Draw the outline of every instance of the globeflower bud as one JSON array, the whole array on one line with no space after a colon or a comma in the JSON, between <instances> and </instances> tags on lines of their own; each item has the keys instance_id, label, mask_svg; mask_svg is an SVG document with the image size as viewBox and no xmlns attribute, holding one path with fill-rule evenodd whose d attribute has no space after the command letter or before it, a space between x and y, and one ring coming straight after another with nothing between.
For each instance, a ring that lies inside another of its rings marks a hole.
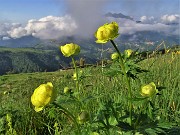
<instances>
[{"instance_id":1,"label":"globeflower bud","mask_svg":"<svg viewBox=\"0 0 180 135\"><path fill-rule=\"evenodd\" d=\"M154 82L152 82L148 84L141 87L141 91L140 94L144 97L151 97L159 92L158 91L156 88L156 84L155 86Z\"/></svg>"},{"instance_id":2,"label":"globeflower bud","mask_svg":"<svg viewBox=\"0 0 180 135\"><path fill-rule=\"evenodd\" d=\"M77 74L75 72L72 77L74 81L75 80L76 82L77 78Z\"/></svg>"},{"instance_id":3,"label":"globeflower bud","mask_svg":"<svg viewBox=\"0 0 180 135\"><path fill-rule=\"evenodd\" d=\"M31 101L32 103L35 107L35 111L38 112L42 110L43 110L44 107L55 99L56 95L56 93L53 89L53 86L51 82L46 83L48 84L42 84L37 88L34 90L34 92L31 97Z\"/></svg>"},{"instance_id":4,"label":"globeflower bud","mask_svg":"<svg viewBox=\"0 0 180 135\"><path fill-rule=\"evenodd\" d=\"M65 57L70 57L71 56L78 55L80 52L80 46L76 44L72 43L68 44L65 45L60 47L60 49L62 53Z\"/></svg>"},{"instance_id":5,"label":"globeflower bud","mask_svg":"<svg viewBox=\"0 0 180 135\"><path fill-rule=\"evenodd\" d=\"M71 92L71 89L69 87L65 87L64 90L65 95L66 94Z\"/></svg>"},{"instance_id":6,"label":"globeflower bud","mask_svg":"<svg viewBox=\"0 0 180 135\"><path fill-rule=\"evenodd\" d=\"M119 28L119 27L117 23L115 22L110 22L112 23L107 23L102 26L101 25L95 33L95 37L97 38L96 43L105 43L109 41L110 40L112 40L116 38L117 36L118 38L119 32L118 34Z\"/></svg>"},{"instance_id":7,"label":"globeflower bud","mask_svg":"<svg viewBox=\"0 0 180 135\"><path fill-rule=\"evenodd\" d=\"M179 55L180 53L180 51L177 51L176 54Z\"/></svg>"},{"instance_id":8,"label":"globeflower bud","mask_svg":"<svg viewBox=\"0 0 180 135\"><path fill-rule=\"evenodd\" d=\"M114 60L118 59L119 58L119 54L116 52L112 54L111 55L111 59Z\"/></svg>"},{"instance_id":9,"label":"globeflower bud","mask_svg":"<svg viewBox=\"0 0 180 135\"><path fill-rule=\"evenodd\" d=\"M75 80L76 81L82 77L83 73L83 71L81 69L78 73L78 78L77 75L77 73L75 72L74 72L72 77L74 81Z\"/></svg>"},{"instance_id":10,"label":"globeflower bud","mask_svg":"<svg viewBox=\"0 0 180 135\"><path fill-rule=\"evenodd\" d=\"M82 124L88 121L90 117L88 112L87 111L83 111L79 114L77 119L79 124Z\"/></svg>"},{"instance_id":11,"label":"globeflower bud","mask_svg":"<svg viewBox=\"0 0 180 135\"><path fill-rule=\"evenodd\" d=\"M125 54L128 58L132 55L133 51L134 50L128 49L124 51Z\"/></svg>"}]
</instances>

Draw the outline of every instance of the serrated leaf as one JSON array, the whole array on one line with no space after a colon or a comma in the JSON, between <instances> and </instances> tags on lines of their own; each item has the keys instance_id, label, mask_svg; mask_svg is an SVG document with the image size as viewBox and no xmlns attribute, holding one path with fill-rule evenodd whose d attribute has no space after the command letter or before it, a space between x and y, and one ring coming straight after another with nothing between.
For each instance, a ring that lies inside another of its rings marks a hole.
<instances>
[{"instance_id":1,"label":"serrated leaf","mask_svg":"<svg viewBox=\"0 0 180 135\"><path fill-rule=\"evenodd\" d=\"M111 77L117 76L120 72L121 73L120 71L116 70L110 70L105 72L104 71L104 75Z\"/></svg>"},{"instance_id":2,"label":"serrated leaf","mask_svg":"<svg viewBox=\"0 0 180 135\"><path fill-rule=\"evenodd\" d=\"M136 132L135 135L144 135L139 132Z\"/></svg>"},{"instance_id":3,"label":"serrated leaf","mask_svg":"<svg viewBox=\"0 0 180 135\"><path fill-rule=\"evenodd\" d=\"M48 113L48 116L51 118L56 118L57 117L56 114L56 110L55 112L54 108L51 108Z\"/></svg>"},{"instance_id":4,"label":"serrated leaf","mask_svg":"<svg viewBox=\"0 0 180 135\"><path fill-rule=\"evenodd\" d=\"M132 135L133 134L132 131L125 132L123 131L117 131L118 135Z\"/></svg>"},{"instance_id":5,"label":"serrated leaf","mask_svg":"<svg viewBox=\"0 0 180 135\"><path fill-rule=\"evenodd\" d=\"M158 133L162 133L166 134L166 133L163 129L159 128L155 128L156 132Z\"/></svg>"},{"instance_id":6,"label":"serrated leaf","mask_svg":"<svg viewBox=\"0 0 180 135\"><path fill-rule=\"evenodd\" d=\"M116 126L118 123L115 117L111 116L110 116L108 120L110 125Z\"/></svg>"},{"instance_id":7,"label":"serrated leaf","mask_svg":"<svg viewBox=\"0 0 180 135\"><path fill-rule=\"evenodd\" d=\"M173 123L167 122L169 123L165 122L162 122L164 123L160 123L156 124L158 125L158 127L166 129L168 129L172 128L175 124Z\"/></svg>"},{"instance_id":8,"label":"serrated leaf","mask_svg":"<svg viewBox=\"0 0 180 135\"><path fill-rule=\"evenodd\" d=\"M158 135L154 129L149 128L144 130L146 131L145 132L151 135Z\"/></svg>"},{"instance_id":9,"label":"serrated leaf","mask_svg":"<svg viewBox=\"0 0 180 135\"><path fill-rule=\"evenodd\" d=\"M129 124L129 123L124 122L120 121L120 123L119 121L117 126L121 128L123 129L121 130L132 130L132 128Z\"/></svg>"},{"instance_id":10,"label":"serrated leaf","mask_svg":"<svg viewBox=\"0 0 180 135\"><path fill-rule=\"evenodd\" d=\"M96 98L93 96L89 96L85 98L81 101L83 102L86 102L90 100Z\"/></svg>"}]
</instances>

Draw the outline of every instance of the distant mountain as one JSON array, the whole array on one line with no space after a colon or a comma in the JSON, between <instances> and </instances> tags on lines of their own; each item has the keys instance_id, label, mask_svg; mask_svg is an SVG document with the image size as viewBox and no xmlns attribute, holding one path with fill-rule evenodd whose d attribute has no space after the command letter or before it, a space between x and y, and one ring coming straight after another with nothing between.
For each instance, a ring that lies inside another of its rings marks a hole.
<instances>
[{"instance_id":1,"label":"distant mountain","mask_svg":"<svg viewBox=\"0 0 180 135\"><path fill-rule=\"evenodd\" d=\"M165 40L169 42L169 43L173 43L178 44L179 42L179 37L174 35L168 35L164 33L160 32L152 31L138 31L140 32L136 32L133 34L123 34L119 37L119 41L120 40L124 42L129 42L127 41L134 42L132 41L140 42L153 41L153 42Z\"/></svg>"},{"instance_id":2,"label":"distant mountain","mask_svg":"<svg viewBox=\"0 0 180 135\"><path fill-rule=\"evenodd\" d=\"M31 42L29 39L29 44L23 44L29 47L24 47L22 43L21 46L25 48L16 48L0 47L0 75L8 73L34 72L47 71L55 71L62 68L66 68L70 66L71 59L64 57L60 51L59 46L71 42L73 42L81 46L81 50L80 54L76 58L77 61L81 58L85 59L85 64L94 64L102 59L109 58L114 51L112 46L109 42L105 45L97 44L95 43L95 39L83 39L75 37L68 37L67 39L59 40L46 40L35 42ZM117 44L119 49L122 51L129 48L134 49L140 49L140 51L153 50L165 39L166 47L170 47L174 45L178 45L179 41L179 38L174 36L168 36L162 33L146 31L142 32L137 32L133 34L123 35L114 40ZM19 44L14 43L12 47L20 47ZM28 39L27 37L22 39ZM160 46L163 48L165 46ZM19 39L14 39L17 40Z\"/></svg>"},{"instance_id":3,"label":"distant mountain","mask_svg":"<svg viewBox=\"0 0 180 135\"><path fill-rule=\"evenodd\" d=\"M27 36L23 37L14 39L10 39L2 40L2 37L0 37L0 46L8 47L13 48L17 48L32 47L38 49L38 48L46 50L55 50L61 45L63 45L67 43L71 43L72 42L80 45L82 49L83 50L87 52L84 54L85 56L93 53L97 54L96 51L100 49L101 49L101 45L97 45L95 42L96 39L93 37L89 39L85 39L80 37L75 36L71 36L61 37L60 39L54 40L43 40L36 38L32 36ZM168 35L164 33L156 31L139 31L132 34L120 34L119 38L115 40L117 40L117 42L124 42L122 43L129 42L140 42L142 43L148 41L157 41L168 40L168 42L175 44L179 44L179 37L177 36ZM112 13L110 12L104 15L107 17L119 18L123 18L123 20L129 19L127 20L131 22L133 21L137 23L143 23L140 21L134 21L132 17L125 15L121 13ZM107 45L103 47L106 49L110 46ZM178 25L175 23L173 24L168 24L171 25Z\"/></svg>"},{"instance_id":4,"label":"distant mountain","mask_svg":"<svg viewBox=\"0 0 180 135\"><path fill-rule=\"evenodd\" d=\"M6 40L4 41L0 40L0 46L3 46L13 48L32 48L42 50L52 50L59 51L59 46L62 45L69 43L75 43L81 46L82 52L82 56L87 58L91 61L96 61L94 60L99 58L96 57L100 57L100 51L102 48L102 46L98 44L95 43L96 38L86 39L79 37L72 36L70 37L62 37L61 39L53 40L42 40L35 38L31 36L29 38L28 36L22 38ZM120 45L129 43L131 44L131 48L133 49L133 44L137 44L141 45L138 47L145 45L144 43L148 41L155 42L160 42L164 40L168 42L170 45L179 44L179 38L178 36L166 35L165 33L152 31L141 31L131 34L121 34L116 40L116 42L120 44L119 46L122 51L126 48L124 48ZM103 46L103 49L107 49L112 47L111 46L109 42L107 45ZM93 57L92 60L91 59L91 57Z\"/></svg>"},{"instance_id":5,"label":"distant mountain","mask_svg":"<svg viewBox=\"0 0 180 135\"><path fill-rule=\"evenodd\" d=\"M108 12L110 13L105 14L105 17L110 17L119 18L123 18L131 20L133 20L133 18L129 16L124 15L121 13L114 13Z\"/></svg>"},{"instance_id":6,"label":"distant mountain","mask_svg":"<svg viewBox=\"0 0 180 135\"><path fill-rule=\"evenodd\" d=\"M39 42L41 41L41 40L32 36L24 36L24 37L13 39L12 38L7 40L0 40L0 46L10 47L14 48L23 47L31 47L35 45Z\"/></svg>"}]
</instances>

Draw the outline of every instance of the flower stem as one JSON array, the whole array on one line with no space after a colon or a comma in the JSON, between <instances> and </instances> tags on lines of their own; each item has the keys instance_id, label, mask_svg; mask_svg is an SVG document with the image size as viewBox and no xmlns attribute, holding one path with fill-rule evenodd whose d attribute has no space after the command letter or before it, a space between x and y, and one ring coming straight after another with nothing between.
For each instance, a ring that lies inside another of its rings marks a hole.
<instances>
[{"instance_id":1,"label":"flower stem","mask_svg":"<svg viewBox=\"0 0 180 135\"><path fill-rule=\"evenodd\" d=\"M119 50L113 40L110 40L113 46L119 55L119 59L120 65L122 69L123 73L125 77L125 80L127 84L128 91L128 95L130 99L129 105L130 117L130 124L132 127L132 99L131 101L132 97L132 93L131 89L130 80L126 72L125 67L123 60L123 59Z\"/></svg>"},{"instance_id":2,"label":"flower stem","mask_svg":"<svg viewBox=\"0 0 180 135\"><path fill-rule=\"evenodd\" d=\"M76 89L78 93L79 96L79 91L80 93L79 88L79 79L77 67L73 56L72 55L72 60L75 71L76 77ZM79 97L78 95L78 99L79 101Z\"/></svg>"},{"instance_id":3,"label":"flower stem","mask_svg":"<svg viewBox=\"0 0 180 135\"><path fill-rule=\"evenodd\" d=\"M53 103L53 104L62 110L63 110L63 113L70 117L76 125L78 130L79 133L80 131L79 124L77 122L75 117L66 109L60 105L54 102Z\"/></svg>"}]
</instances>

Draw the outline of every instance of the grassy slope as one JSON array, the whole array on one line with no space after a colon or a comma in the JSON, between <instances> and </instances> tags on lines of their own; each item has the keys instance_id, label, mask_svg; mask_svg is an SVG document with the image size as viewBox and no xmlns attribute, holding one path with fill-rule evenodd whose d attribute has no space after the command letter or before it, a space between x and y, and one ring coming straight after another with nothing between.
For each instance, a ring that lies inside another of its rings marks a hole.
<instances>
[{"instance_id":1,"label":"grassy slope","mask_svg":"<svg viewBox=\"0 0 180 135\"><path fill-rule=\"evenodd\" d=\"M9 112L8 110L17 110L25 115L27 119L23 119L24 125L27 124L26 126L18 125L22 128L22 132L31 132L26 130L28 128L32 129L34 125L33 120L29 121L30 118L32 118L29 114L35 117L36 115L34 111L30 102L30 97L36 87L37 88L40 84L50 81L53 82L55 89L57 89L60 97L64 98L63 91L63 87L68 86L74 88L75 84L71 78L73 71L69 70L70 71L61 71L51 72L35 73L17 74L0 76L0 89L1 105L0 107L4 109L4 113ZM159 115L164 119L178 122L179 120L178 115L179 117L180 104L179 100L180 92L180 86L178 82L180 79L179 69L180 65L180 55L176 55L173 60L171 54L159 56L142 61L141 66L146 69L151 71L140 76L142 85L144 83L154 82L166 88L160 92L163 95L156 97L153 101L160 110ZM81 99L82 99L92 94L95 98L91 101L85 104L85 108L91 112L95 112L98 108L99 103L111 98L118 102L122 103L126 109L126 101L125 97L126 91L124 83L121 77L113 78L110 82L108 77L102 77L100 73L102 69L98 67L94 68L83 69L86 74L91 74L92 76L84 79L82 83L81 90ZM139 83L133 81L132 85L134 88L134 94L138 95L139 91L137 88L139 88ZM76 115L77 113L78 108L73 110ZM67 106L67 102L61 103ZM172 108L174 103L175 107L176 108ZM33 122L29 124L28 122Z\"/></svg>"}]
</instances>

